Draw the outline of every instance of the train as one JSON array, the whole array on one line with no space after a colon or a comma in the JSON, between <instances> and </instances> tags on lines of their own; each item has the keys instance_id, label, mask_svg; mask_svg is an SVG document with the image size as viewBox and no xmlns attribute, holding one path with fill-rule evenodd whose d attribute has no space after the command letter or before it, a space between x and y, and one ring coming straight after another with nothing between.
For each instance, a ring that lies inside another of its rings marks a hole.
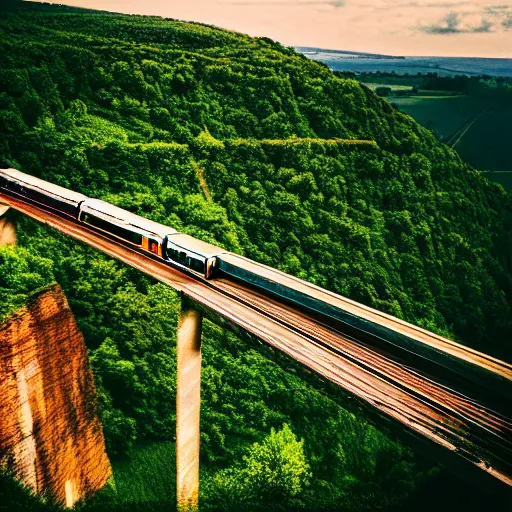
<instances>
[{"instance_id":1,"label":"train","mask_svg":"<svg viewBox=\"0 0 512 512\"><path fill-rule=\"evenodd\" d=\"M216 258L225 251L221 248L194 238L162 224L144 218L104 201L92 198L19 171L15 169L0 169L0 191L50 210L84 224L106 236L120 240L124 243L202 275L207 279L213 277L216 264Z\"/></svg>"},{"instance_id":2,"label":"train","mask_svg":"<svg viewBox=\"0 0 512 512\"><path fill-rule=\"evenodd\" d=\"M435 364L443 367L451 373L471 374L473 384L493 391L502 397L511 397L511 382L502 375L495 375L487 370L486 365L472 365L456 357L457 348L454 342L389 315L360 304L310 283L205 242L167 226L154 222L98 199L92 198L10 168L0 170L0 193L34 204L85 225L109 238L114 239L207 280L222 278L237 282L309 312L314 312L327 323L335 320L337 328L344 325L343 331L356 339L370 339L379 346L393 347L399 351L412 352L427 365ZM493 358L465 348L486 360L491 368L494 364Z\"/></svg>"},{"instance_id":3,"label":"train","mask_svg":"<svg viewBox=\"0 0 512 512\"><path fill-rule=\"evenodd\" d=\"M0 192L19 197L24 201L36 204L43 208L53 210L59 215L69 217L108 237L113 238L175 265L186 269L208 280L220 277L226 277L278 297L298 306L314 310L323 315L360 328L366 327L367 321L350 313L347 304L353 307L355 303L305 281L192 237L167 226L149 220L104 201L92 198L48 182L14 169L0 169Z\"/></svg>"}]
</instances>

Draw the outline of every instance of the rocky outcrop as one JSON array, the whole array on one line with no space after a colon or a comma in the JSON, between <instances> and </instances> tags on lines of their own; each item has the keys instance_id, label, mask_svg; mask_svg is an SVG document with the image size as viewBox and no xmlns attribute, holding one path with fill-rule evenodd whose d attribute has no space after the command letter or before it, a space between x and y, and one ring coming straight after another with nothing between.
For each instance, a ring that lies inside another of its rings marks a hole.
<instances>
[{"instance_id":1,"label":"rocky outcrop","mask_svg":"<svg viewBox=\"0 0 512 512\"><path fill-rule=\"evenodd\" d=\"M0 327L0 464L9 467L20 480L38 494L50 493L63 505L71 506L79 499L102 488L111 475L111 467L106 453L102 428L98 415L95 388L84 341L60 286L54 285L32 298L30 302Z\"/></svg>"},{"instance_id":2,"label":"rocky outcrop","mask_svg":"<svg viewBox=\"0 0 512 512\"><path fill-rule=\"evenodd\" d=\"M0 202L0 245L12 244L16 244L16 235L15 226L8 212L9 208L8 206L4 205Z\"/></svg>"}]
</instances>

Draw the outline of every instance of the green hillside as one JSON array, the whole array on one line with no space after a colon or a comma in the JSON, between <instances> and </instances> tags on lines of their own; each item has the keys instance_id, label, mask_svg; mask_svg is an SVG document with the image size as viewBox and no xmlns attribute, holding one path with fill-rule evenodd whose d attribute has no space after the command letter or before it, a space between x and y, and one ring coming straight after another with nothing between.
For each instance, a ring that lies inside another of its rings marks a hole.
<instances>
[{"instance_id":1,"label":"green hillside","mask_svg":"<svg viewBox=\"0 0 512 512\"><path fill-rule=\"evenodd\" d=\"M504 190L464 164L455 152L437 141L432 133L353 80L336 78L327 68L271 41L202 25L149 17L127 16L27 3L14 12L0 14L0 162L110 202L306 279L364 303L504 358L511 358L512 320L512 201ZM428 472L406 449L345 409L351 403L340 393L269 348L242 341L212 324L205 324L202 420L203 509L268 509L262 495L272 488L274 510L386 510L409 497ZM55 279L64 289L88 345L100 395L105 433L111 457L137 456L145 443L174 439L175 333L179 303L175 292L70 239L20 217L20 250L0 248L0 316L20 306L30 292ZM267 444L292 456L291 474L276 483L249 477ZM145 503L144 510L169 506L163 503ZM127 474L120 457L119 479Z\"/></svg>"},{"instance_id":2,"label":"green hillside","mask_svg":"<svg viewBox=\"0 0 512 512\"><path fill-rule=\"evenodd\" d=\"M435 72L422 75L399 75L392 73L350 73L334 72L341 78L354 78L387 98L394 107L410 115L423 126L431 130L438 139L456 149L462 159L474 168L487 172L488 178L503 185L505 189L511 190L510 174L512 162L512 150L509 143L510 137L510 121L512 113L512 77L467 76L439 77Z\"/></svg>"}]
</instances>

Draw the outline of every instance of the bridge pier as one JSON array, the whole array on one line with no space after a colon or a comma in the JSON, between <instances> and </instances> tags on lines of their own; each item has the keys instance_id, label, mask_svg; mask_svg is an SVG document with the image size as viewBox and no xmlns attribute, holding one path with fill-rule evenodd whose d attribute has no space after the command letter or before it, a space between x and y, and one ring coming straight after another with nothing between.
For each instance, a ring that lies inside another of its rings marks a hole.
<instances>
[{"instance_id":1,"label":"bridge pier","mask_svg":"<svg viewBox=\"0 0 512 512\"><path fill-rule=\"evenodd\" d=\"M198 511L199 484L200 416L201 349L202 314L192 302L186 297L182 296L181 312L179 317L177 337L177 390L176 433L177 507L180 512L187 512Z\"/></svg>"},{"instance_id":2,"label":"bridge pier","mask_svg":"<svg viewBox=\"0 0 512 512\"><path fill-rule=\"evenodd\" d=\"M15 244L16 242L16 235L15 226L8 212L10 208L8 205L2 204L0 201L0 245Z\"/></svg>"}]
</instances>

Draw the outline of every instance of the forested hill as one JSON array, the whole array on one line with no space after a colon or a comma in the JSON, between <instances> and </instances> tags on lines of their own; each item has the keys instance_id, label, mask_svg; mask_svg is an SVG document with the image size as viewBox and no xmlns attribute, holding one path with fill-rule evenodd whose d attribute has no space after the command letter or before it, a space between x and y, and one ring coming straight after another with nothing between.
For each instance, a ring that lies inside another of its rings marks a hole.
<instances>
[{"instance_id":1,"label":"forested hill","mask_svg":"<svg viewBox=\"0 0 512 512\"><path fill-rule=\"evenodd\" d=\"M119 194L118 202L208 238L378 308L433 329L449 332L471 345L501 354L512 337L510 250L510 199L499 189L463 164L455 152L437 142L431 133L356 82L338 79L326 68L266 38L254 38L213 27L152 17L126 16L38 4L25 4L15 13L4 15L0 23L2 46L0 60L1 156L24 170L93 195ZM318 141L332 138L375 141L380 149L370 146Z\"/></svg>"},{"instance_id":2,"label":"forested hill","mask_svg":"<svg viewBox=\"0 0 512 512\"><path fill-rule=\"evenodd\" d=\"M119 15L23 2L14 12L0 12L0 158L3 163L115 204L301 277L362 302L502 357L510 358L512 334L512 205L510 196L463 163L454 151L438 142L430 132L355 81L337 78L325 67L271 41L203 25L149 17ZM75 242L28 221L21 220L18 250L0 249L0 317L24 303L29 292L55 280L62 285L88 345L101 399L105 432L111 454L123 453L139 440L172 438L174 375L174 343L177 301L173 292ZM415 479L403 451L298 377L288 361L246 345L213 326L206 325L202 455L220 467L238 456L246 447L286 421L305 442L304 448L318 493L311 491L308 499L334 509L384 508L412 490ZM279 500L291 497L278 488Z\"/></svg>"}]
</instances>

